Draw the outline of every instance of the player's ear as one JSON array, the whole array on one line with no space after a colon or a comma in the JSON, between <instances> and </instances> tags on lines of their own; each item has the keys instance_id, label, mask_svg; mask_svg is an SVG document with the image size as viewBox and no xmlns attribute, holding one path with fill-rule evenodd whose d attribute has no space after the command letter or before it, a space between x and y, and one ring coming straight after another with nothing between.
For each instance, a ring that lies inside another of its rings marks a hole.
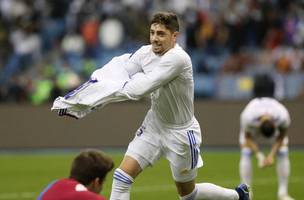
<instances>
[{"instance_id":1,"label":"player's ear","mask_svg":"<svg viewBox=\"0 0 304 200\"><path fill-rule=\"evenodd\" d=\"M99 183L97 184L102 184L102 182L100 178L98 177L97 176L94 180L96 184Z\"/></svg>"},{"instance_id":2,"label":"player's ear","mask_svg":"<svg viewBox=\"0 0 304 200\"><path fill-rule=\"evenodd\" d=\"M174 32L173 33L173 37L176 39L178 37L179 33L180 32L176 31Z\"/></svg>"},{"instance_id":3,"label":"player's ear","mask_svg":"<svg viewBox=\"0 0 304 200\"><path fill-rule=\"evenodd\" d=\"M102 189L104 181L98 177L97 176L94 180L95 184L93 185L95 185L99 188Z\"/></svg>"},{"instance_id":4,"label":"player's ear","mask_svg":"<svg viewBox=\"0 0 304 200\"><path fill-rule=\"evenodd\" d=\"M174 44L177 40L177 38L179 34L180 33L176 31L174 32L173 32L171 36L172 36L172 41L174 41Z\"/></svg>"},{"instance_id":5,"label":"player's ear","mask_svg":"<svg viewBox=\"0 0 304 200\"><path fill-rule=\"evenodd\" d=\"M96 193L100 193L100 192L102 189L103 185L103 181L101 181L101 179L97 177L95 178L86 186L89 191Z\"/></svg>"}]
</instances>

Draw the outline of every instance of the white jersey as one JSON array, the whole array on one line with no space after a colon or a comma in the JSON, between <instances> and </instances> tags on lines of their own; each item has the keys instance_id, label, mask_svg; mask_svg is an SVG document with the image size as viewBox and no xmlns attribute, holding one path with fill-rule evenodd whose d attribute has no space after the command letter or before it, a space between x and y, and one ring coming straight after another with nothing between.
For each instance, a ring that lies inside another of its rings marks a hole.
<instances>
[{"instance_id":1,"label":"white jersey","mask_svg":"<svg viewBox=\"0 0 304 200\"><path fill-rule=\"evenodd\" d=\"M244 132L247 132L253 136L255 136L260 133L259 132L259 127L260 123L259 118L264 115L268 115L269 116L274 120L274 124L276 129L274 136L275 137L277 137L279 133L278 129L281 127L282 128L288 128L290 124L290 116L286 108L280 103L276 100L272 98L262 97L264 98L256 98L250 101L241 114L241 134L244 134Z\"/></svg>"},{"instance_id":2,"label":"white jersey","mask_svg":"<svg viewBox=\"0 0 304 200\"><path fill-rule=\"evenodd\" d=\"M162 56L156 55L152 50L151 45L144 46L134 53L130 58L126 68L130 76L137 75L127 84L126 84L121 93L125 95L130 99L136 100L148 94L151 94L151 111L165 124L174 127L182 127L190 125L193 121L194 115L193 101L194 97L194 88L192 66L191 60L188 54L177 44Z\"/></svg>"}]
</instances>

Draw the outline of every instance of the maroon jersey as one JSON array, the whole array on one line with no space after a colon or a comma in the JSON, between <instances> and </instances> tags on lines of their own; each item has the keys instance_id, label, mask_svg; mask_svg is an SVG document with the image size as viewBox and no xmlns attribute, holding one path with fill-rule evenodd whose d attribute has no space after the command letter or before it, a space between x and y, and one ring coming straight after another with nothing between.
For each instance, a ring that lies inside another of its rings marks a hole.
<instances>
[{"instance_id":1,"label":"maroon jersey","mask_svg":"<svg viewBox=\"0 0 304 200\"><path fill-rule=\"evenodd\" d=\"M106 200L105 198L97 194L90 191L84 186L75 180L71 179L62 179L53 182L49 184L39 196L36 200Z\"/></svg>"}]
</instances>

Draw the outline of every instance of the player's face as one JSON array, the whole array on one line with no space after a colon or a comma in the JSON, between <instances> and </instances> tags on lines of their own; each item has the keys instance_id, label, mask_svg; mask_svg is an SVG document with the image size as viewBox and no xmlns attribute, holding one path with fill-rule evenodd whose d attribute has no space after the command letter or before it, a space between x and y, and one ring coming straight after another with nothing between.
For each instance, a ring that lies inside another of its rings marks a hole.
<instances>
[{"instance_id":1,"label":"player's face","mask_svg":"<svg viewBox=\"0 0 304 200\"><path fill-rule=\"evenodd\" d=\"M152 46L152 50L155 54L159 55L163 55L165 53L170 49L174 47L178 33L179 32L172 32L165 27L164 25L156 23L155 23L151 25L150 30L150 42Z\"/></svg>"}]
</instances>

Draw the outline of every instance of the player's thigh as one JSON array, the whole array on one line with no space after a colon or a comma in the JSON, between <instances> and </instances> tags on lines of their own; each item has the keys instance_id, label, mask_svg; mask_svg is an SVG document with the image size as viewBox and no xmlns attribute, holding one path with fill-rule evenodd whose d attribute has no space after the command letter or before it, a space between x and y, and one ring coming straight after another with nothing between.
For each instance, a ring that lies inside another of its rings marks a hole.
<instances>
[{"instance_id":1,"label":"player's thigh","mask_svg":"<svg viewBox=\"0 0 304 200\"><path fill-rule=\"evenodd\" d=\"M197 170L199 166L196 167L192 169L188 169L184 167L186 165L181 164L177 165L174 163L170 163L170 167L172 176L175 182L180 183L185 183L190 182L196 178L197 176Z\"/></svg>"},{"instance_id":2,"label":"player's thigh","mask_svg":"<svg viewBox=\"0 0 304 200\"><path fill-rule=\"evenodd\" d=\"M197 169L203 165L203 161L200 154L201 135L200 130L195 127L197 126L193 126L186 129L180 130L170 130L172 134L167 134L165 139L163 141L165 147L163 150L165 156L170 163L170 166L173 178L176 182L180 182L184 183L192 180L196 178L197 172L196 174Z\"/></svg>"},{"instance_id":3,"label":"player's thigh","mask_svg":"<svg viewBox=\"0 0 304 200\"><path fill-rule=\"evenodd\" d=\"M162 154L161 148L160 145L160 139L157 134L153 133L149 128L150 127L145 127L144 131L141 127L137 132L136 136L135 137L130 143L127 150L126 155L131 157L137 161L141 168L142 169L146 168L147 166L152 165L158 160Z\"/></svg>"}]
</instances>

